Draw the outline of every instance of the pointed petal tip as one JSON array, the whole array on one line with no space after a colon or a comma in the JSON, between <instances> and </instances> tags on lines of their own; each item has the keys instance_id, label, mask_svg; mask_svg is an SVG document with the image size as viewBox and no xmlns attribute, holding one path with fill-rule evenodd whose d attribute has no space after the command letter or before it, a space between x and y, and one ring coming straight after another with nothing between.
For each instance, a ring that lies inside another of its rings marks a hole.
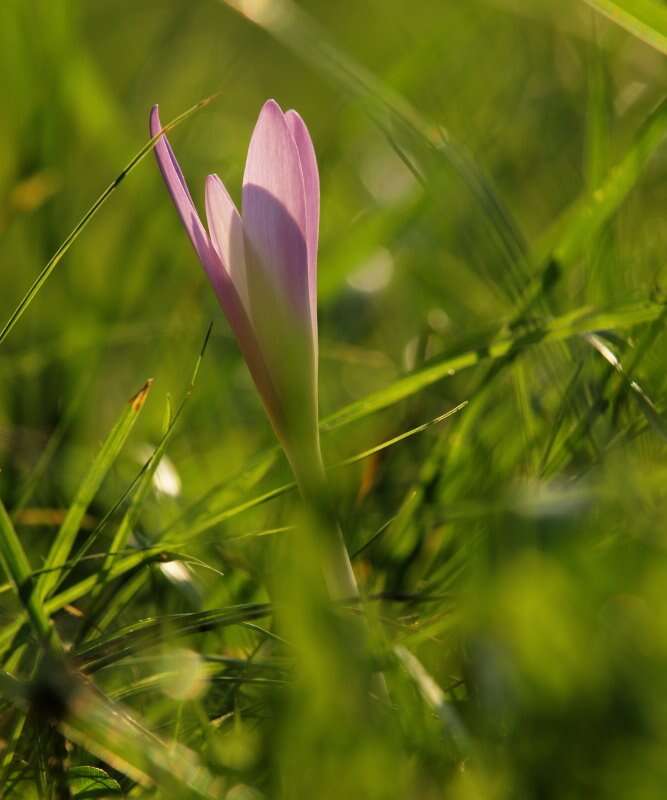
<instances>
[{"instance_id":1,"label":"pointed petal tip","mask_svg":"<svg viewBox=\"0 0 667 800\"><path fill-rule=\"evenodd\" d=\"M215 193L220 192L226 197L230 205L234 210L234 212L238 213L235 205L222 179L216 173L208 174L205 180L205 197L207 202L211 192Z\"/></svg>"},{"instance_id":2,"label":"pointed petal tip","mask_svg":"<svg viewBox=\"0 0 667 800\"><path fill-rule=\"evenodd\" d=\"M284 113L278 102L274 98L270 98L265 101L260 110L258 121L264 117L267 116L271 117L279 115L280 117L284 117Z\"/></svg>"},{"instance_id":3,"label":"pointed petal tip","mask_svg":"<svg viewBox=\"0 0 667 800\"><path fill-rule=\"evenodd\" d=\"M149 118L149 125L151 136L155 136L162 128L159 115L159 108L158 104L154 104L151 108Z\"/></svg>"}]
</instances>

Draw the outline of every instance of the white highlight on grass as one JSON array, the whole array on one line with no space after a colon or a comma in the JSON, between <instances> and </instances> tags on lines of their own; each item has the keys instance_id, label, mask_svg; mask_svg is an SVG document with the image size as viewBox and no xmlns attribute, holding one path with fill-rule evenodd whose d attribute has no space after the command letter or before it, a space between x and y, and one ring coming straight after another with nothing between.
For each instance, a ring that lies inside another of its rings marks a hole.
<instances>
[{"instance_id":1,"label":"white highlight on grass","mask_svg":"<svg viewBox=\"0 0 667 800\"><path fill-rule=\"evenodd\" d=\"M182 483L174 464L168 456L164 453L153 475L153 482L154 488L160 493L172 497L177 497L181 494ZM141 463L145 463L152 455L155 449L150 445L145 443L138 446L137 451L137 460Z\"/></svg>"},{"instance_id":2,"label":"white highlight on grass","mask_svg":"<svg viewBox=\"0 0 667 800\"><path fill-rule=\"evenodd\" d=\"M182 561L170 561L159 565L162 572L169 579L176 583L190 583L191 579L190 571Z\"/></svg>"},{"instance_id":3,"label":"white highlight on grass","mask_svg":"<svg viewBox=\"0 0 667 800\"><path fill-rule=\"evenodd\" d=\"M406 671L414 681L426 703L438 714L445 729L463 752L467 752L470 748L470 742L469 735L453 704L447 700L445 693L428 672L416 656L401 644L394 647L394 652Z\"/></svg>"}]
</instances>

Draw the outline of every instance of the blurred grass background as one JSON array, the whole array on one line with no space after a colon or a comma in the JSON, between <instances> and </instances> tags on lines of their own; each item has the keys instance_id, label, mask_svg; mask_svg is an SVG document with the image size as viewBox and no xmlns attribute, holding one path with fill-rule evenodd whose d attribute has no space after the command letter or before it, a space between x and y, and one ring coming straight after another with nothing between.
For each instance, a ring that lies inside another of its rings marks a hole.
<instances>
[{"instance_id":1,"label":"blurred grass background","mask_svg":"<svg viewBox=\"0 0 667 800\"><path fill-rule=\"evenodd\" d=\"M147 140L148 108L158 101L164 122L218 90L221 95L169 135L198 203L206 174L217 171L238 202L246 148L260 106L268 96L298 110L312 130L323 184L319 259L322 416L374 393L382 410L324 433L325 458L332 463L389 439L467 400L458 416L334 474L348 547L384 637L378 645L394 708L369 699L335 617L317 604L317 565L292 526L306 524L291 492L257 504L250 502L290 480L237 347L174 213L150 154L118 187L77 240L0 348L0 492L34 571L38 570L98 451L129 399L150 376L155 382L131 434L75 527L77 552L88 557L62 571L64 589L96 574L128 507L126 491L165 431L187 387L210 320L215 322L192 395L170 435L167 457L132 517L125 557L150 544L175 553L102 578L53 614L59 635L104 695L68 689L74 676L36 658L18 599L3 584L1 648L7 686L2 689L2 797L179 797L662 798L667 780L666 471L664 292L667 240L666 62L663 54L576 0L387 0L286 2L7 0L0 7L0 239L0 323L7 319L37 274L97 196ZM389 397L405 376L469 352L471 366ZM273 600L277 582L289 609L276 629L265 607L249 606L227 626L227 609ZM509 356L492 353L497 336L508 343ZM562 341L542 341L557 327Z\"/></svg>"}]
</instances>

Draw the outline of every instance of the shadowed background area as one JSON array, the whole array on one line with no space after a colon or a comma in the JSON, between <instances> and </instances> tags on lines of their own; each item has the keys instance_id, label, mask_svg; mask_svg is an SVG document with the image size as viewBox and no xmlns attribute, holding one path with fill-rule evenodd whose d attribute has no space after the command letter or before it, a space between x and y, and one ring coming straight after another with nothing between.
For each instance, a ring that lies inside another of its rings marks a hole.
<instances>
[{"instance_id":1,"label":"shadowed background area","mask_svg":"<svg viewBox=\"0 0 667 800\"><path fill-rule=\"evenodd\" d=\"M169 133L200 213L206 174L217 172L240 207L243 168L252 127L267 96L301 113L314 139L321 176L319 275L320 392L325 460L333 465L417 428L403 440L331 472L341 522L378 637L375 656L386 671L393 709L367 697L338 619L319 599L317 562L303 532L318 533L287 485L291 479L231 332L171 205L151 152L117 184L0 345L0 492L33 571L43 571L44 603L61 636L103 693L71 702L73 676L37 668L22 604L2 575L0 649L7 686L0 682L0 797L35 798L59 786L74 796L180 797L549 798L662 798L665 786L667 614L664 284L667 264L667 28L664 2L647 3L652 34L631 22L642 3L571 0L363 0L355 2L268 0L106 0L6 0L0 7L0 326L8 319L37 275L98 196L147 141L148 109L158 102L164 124L204 98L220 93ZM118 702L142 724L106 725ZM138 472L162 440L165 457L139 479ZM618 27L592 6L629 10ZM193 385L190 381L211 320L214 324ZM446 421L420 427L467 400L467 405ZM275 620L266 604L278 598L287 610ZM127 404L149 377L150 392ZM48 557L54 541L62 545L58 561Z\"/></svg>"}]
</instances>

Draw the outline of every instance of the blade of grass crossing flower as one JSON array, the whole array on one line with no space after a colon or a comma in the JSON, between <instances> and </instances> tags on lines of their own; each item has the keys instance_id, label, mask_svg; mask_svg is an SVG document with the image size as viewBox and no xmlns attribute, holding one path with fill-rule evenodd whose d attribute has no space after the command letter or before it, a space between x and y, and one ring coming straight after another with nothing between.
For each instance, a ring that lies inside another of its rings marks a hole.
<instances>
[{"instance_id":1,"label":"blade of grass crossing flower","mask_svg":"<svg viewBox=\"0 0 667 800\"><path fill-rule=\"evenodd\" d=\"M583 0L590 6L641 40L660 52L667 55L667 6L660 0Z\"/></svg>"},{"instance_id":2,"label":"blade of grass crossing flower","mask_svg":"<svg viewBox=\"0 0 667 800\"><path fill-rule=\"evenodd\" d=\"M203 99L167 123L159 133L144 144L140 150L133 156L125 167L97 198L81 219L75 226L42 269L9 317L0 331L0 346L26 311L54 270L89 223L95 216L112 193L117 189L120 184L151 151L162 134L173 129L201 109L213 102L222 92L217 92Z\"/></svg>"},{"instance_id":3,"label":"blade of grass crossing flower","mask_svg":"<svg viewBox=\"0 0 667 800\"><path fill-rule=\"evenodd\" d=\"M37 590L40 597L45 597L57 586L59 579L59 572L53 569L65 563L69 557L77 536L82 519L87 509L133 428L150 390L151 381L148 381L137 394L133 396L125 407L120 417L106 439L86 476L85 476L48 553L44 566L48 570L53 571L42 574L37 583Z\"/></svg>"}]
</instances>

